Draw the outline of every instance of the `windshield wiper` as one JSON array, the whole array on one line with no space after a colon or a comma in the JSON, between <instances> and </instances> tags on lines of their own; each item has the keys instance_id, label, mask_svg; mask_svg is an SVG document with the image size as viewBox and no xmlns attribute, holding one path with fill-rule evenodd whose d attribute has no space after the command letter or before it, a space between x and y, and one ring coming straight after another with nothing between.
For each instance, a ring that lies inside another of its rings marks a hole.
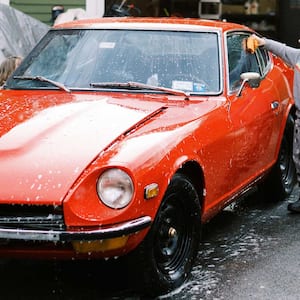
<instances>
[{"instance_id":1,"label":"windshield wiper","mask_svg":"<svg viewBox=\"0 0 300 300\"><path fill-rule=\"evenodd\" d=\"M101 82L97 83L91 83L90 85L91 87L106 88L115 88L134 89L138 90L145 89L150 90L159 91L167 93L178 96L184 96L186 100L188 100L190 95L189 93L179 90L168 88L157 86L136 82Z\"/></svg>"},{"instance_id":2,"label":"windshield wiper","mask_svg":"<svg viewBox=\"0 0 300 300\"><path fill-rule=\"evenodd\" d=\"M70 90L61 83L57 82L42 76L14 76L13 79L26 80L38 81L42 82L46 82L52 84L52 85L61 89L67 92L71 92Z\"/></svg>"}]
</instances>

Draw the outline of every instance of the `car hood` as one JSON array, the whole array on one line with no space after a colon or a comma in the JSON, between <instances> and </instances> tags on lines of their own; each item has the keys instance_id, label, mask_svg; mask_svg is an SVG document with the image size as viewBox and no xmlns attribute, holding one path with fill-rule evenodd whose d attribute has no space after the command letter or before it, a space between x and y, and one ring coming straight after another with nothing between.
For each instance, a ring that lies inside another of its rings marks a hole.
<instances>
[{"instance_id":1,"label":"car hood","mask_svg":"<svg viewBox=\"0 0 300 300\"><path fill-rule=\"evenodd\" d=\"M1 92L0 97L0 116L1 120L0 131L0 202L29 203L43 203L60 204L76 179L97 156L102 151L121 135L140 122L159 111L164 103L146 101L142 106L141 101L126 99L126 102L103 96L86 96L82 95L63 96L59 94L40 97L27 96L23 94L16 95L9 97L9 93Z\"/></svg>"}]
</instances>

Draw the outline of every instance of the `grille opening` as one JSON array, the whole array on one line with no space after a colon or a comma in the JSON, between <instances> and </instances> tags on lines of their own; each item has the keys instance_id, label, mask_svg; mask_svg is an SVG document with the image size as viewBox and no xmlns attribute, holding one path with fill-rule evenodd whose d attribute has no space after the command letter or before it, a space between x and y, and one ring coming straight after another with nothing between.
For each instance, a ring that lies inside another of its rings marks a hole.
<instances>
[{"instance_id":1,"label":"grille opening","mask_svg":"<svg viewBox=\"0 0 300 300\"><path fill-rule=\"evenodd\" d=\"M64 230L65 226L63 218L62 208L60 206L44 205L6 205L0 205L0 226L7 228L20 228L27 229L60 230L58 229Z\"/></svg>"}]
</instances>

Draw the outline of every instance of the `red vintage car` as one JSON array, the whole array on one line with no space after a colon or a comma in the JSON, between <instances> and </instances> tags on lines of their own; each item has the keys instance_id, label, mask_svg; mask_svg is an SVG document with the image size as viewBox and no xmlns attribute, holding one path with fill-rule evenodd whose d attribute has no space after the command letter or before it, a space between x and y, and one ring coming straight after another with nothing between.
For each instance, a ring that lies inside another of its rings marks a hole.
<instances>
[{"instance_id":1,"label":"red vintage car","mask_svg":"<svg viewBox=\"0 0 300 300\"><path fill-rule=\"evenodd\" d=\"M0 92L1 133L0 144L0 254L12 257L69 258L107 258L127 255L132 260L147 293L160 294L179 286L186 280L197 254L202 224L208 221L230 203L254 187L264 192L266 198L283 199L292 192L295 181L295 172L291 152L294 106L291 88L293 72L283 61L261 48L251 55L242 48L243 40L254 32L250 29L240 25L223 22L192 19L166 18L103 18L98 20L84 20L63 24L51 29L25 59Z\"/></svg>"}]
</instances>

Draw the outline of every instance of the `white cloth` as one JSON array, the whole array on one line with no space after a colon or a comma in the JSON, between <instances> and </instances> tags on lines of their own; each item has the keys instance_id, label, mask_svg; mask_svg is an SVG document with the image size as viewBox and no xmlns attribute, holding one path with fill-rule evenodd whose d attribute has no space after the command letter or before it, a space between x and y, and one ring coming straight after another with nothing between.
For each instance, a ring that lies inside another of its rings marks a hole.
<instances>
[{"instance_id":1,"label":"white cloth","mask_svg":"<svg viewBox=\"0 0 300 300\"><path fill-rule=\"evenodd\" d=\"M76 20L83 19L87 18L87 15L84 9L80 8L75 8L77 9L68 9L66 12L59 14L54 23L54 25L55 25L71 21Z\"/></svg>"}]
</instances>

